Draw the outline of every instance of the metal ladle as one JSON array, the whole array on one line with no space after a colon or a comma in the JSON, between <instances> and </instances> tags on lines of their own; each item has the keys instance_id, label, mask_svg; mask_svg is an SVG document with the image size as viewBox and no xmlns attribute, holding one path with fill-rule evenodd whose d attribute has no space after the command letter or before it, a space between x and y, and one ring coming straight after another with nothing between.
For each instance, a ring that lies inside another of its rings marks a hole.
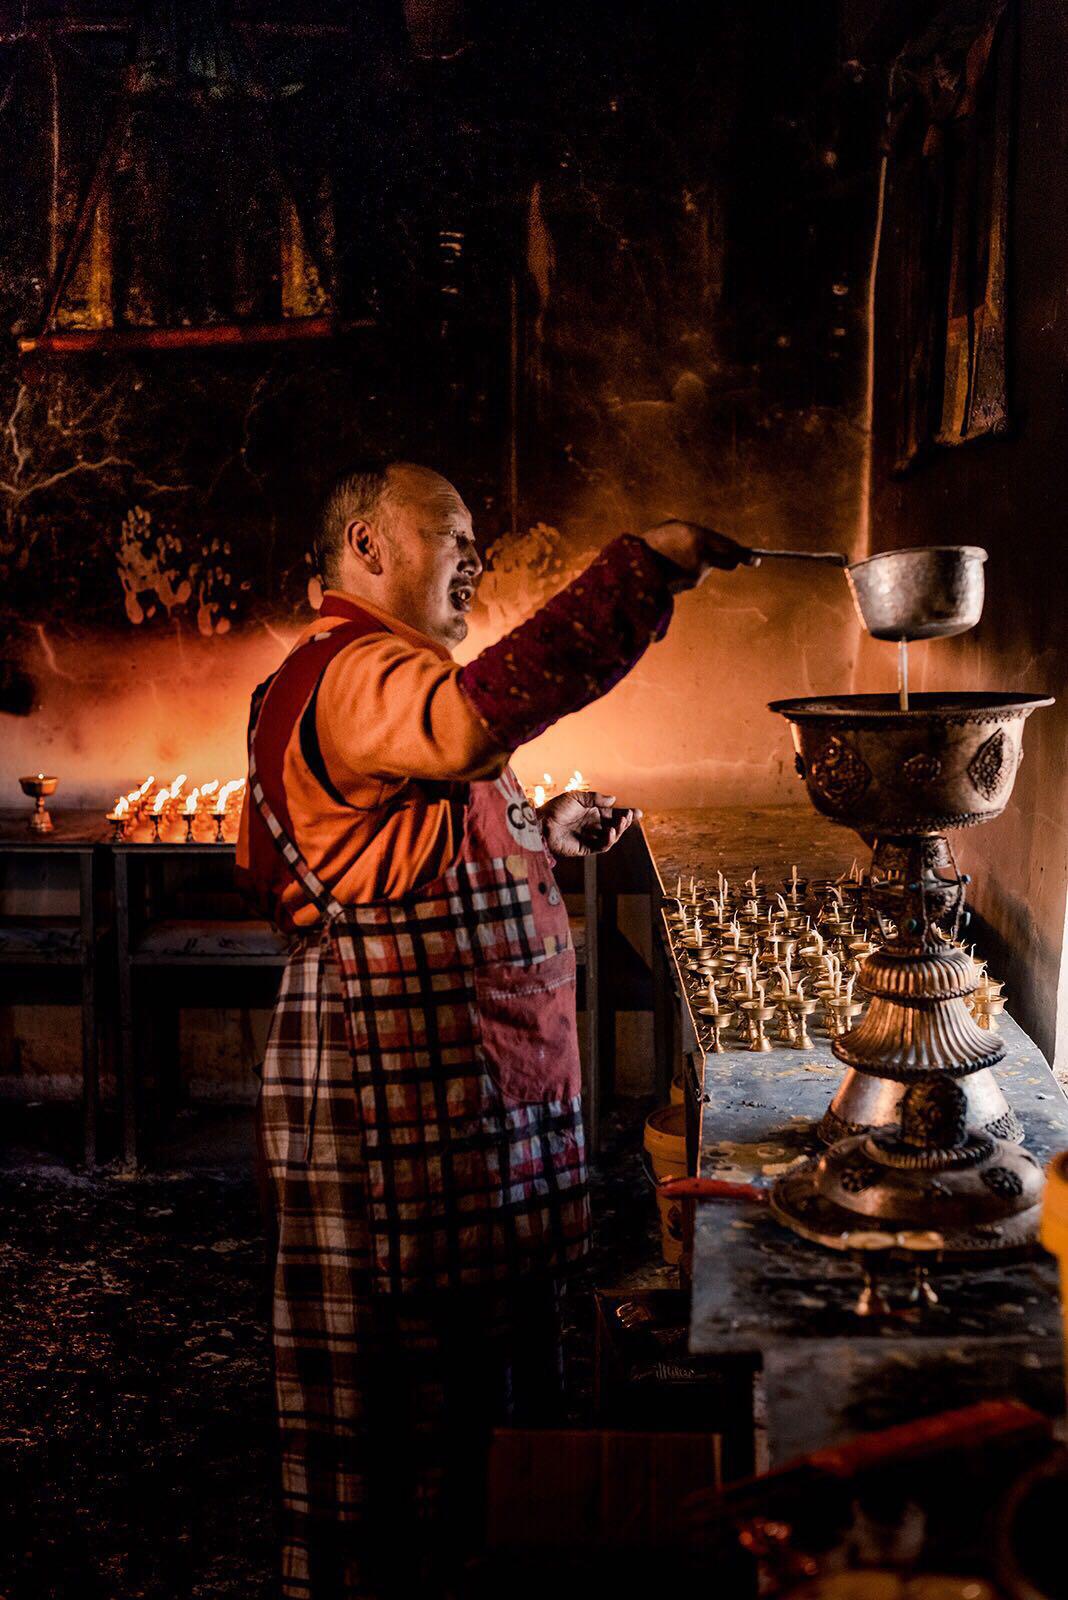
<instances>
[{"instance_id":1,"label":"metal ladle","mask_svg":"<svg viewBox=\"0 0 1068 1600\"><path fill-rule=\"evenodd\" d=\"M972 546L929 546L883 552L854 563L841 552L747 549L744 564L755 567L766 559L806 560L844 568L859 617L870 635L881 640L903 641L948 637L968 630L978 622L983 606L985 549Z\"/></svg>"},{"instance_id":2,"label":"metal ladle","mask_svg":"<svg viewBox=\"0 0 1068 1600\"><path fill-rule=\"evenodd\" d=\"M988 552L976 546L928 546L883 552L851 564L843 553L749 549L744 564L757 567L763 559L812 560L844 568L856 610L863 625L874 638L899 642L900 704L908 706L908 669L907 646L908 641L950 637L968 630L980 620L985 596L984 567Z\"/></svg>"}]
</instances>

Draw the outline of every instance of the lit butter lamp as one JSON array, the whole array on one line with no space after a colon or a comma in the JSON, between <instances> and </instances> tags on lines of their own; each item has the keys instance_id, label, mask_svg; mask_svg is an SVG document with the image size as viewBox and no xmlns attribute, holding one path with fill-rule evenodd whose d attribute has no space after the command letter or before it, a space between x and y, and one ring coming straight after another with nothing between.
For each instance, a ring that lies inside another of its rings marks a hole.
<instances>
[{"instance_id":1,"label":"lit butter lamp","mask_svg":"<svg viewBox=\"0 0 1068 1600\"><path fill-rule=\"evenodd\" d=\"M181 772L169 787L165 786L158 791L153 802L150 813L152 828L152 843L161 843L161 828L166 819L168 807L177 800L187 780L187 775Z\"/></svg>"},{"instance_id":2,"label":"lit butter lamp","mask_svg":"<svg viewBox=\"0 0 1068 1600\"><path fill-rule=\"evenodd\" d=\"M58 777L40 773L33 775L20 777L19 784L24 794L35 800L35 808L28 825L31 831L38 833L49 833L53 830L54 824L45 804L46 797L50 796L55 792L59 781Z\"/></svg>"},{"instance_id":3,"label":"lit butter lamp","mask_svg":"<svg viewBox=\"0 0 1068 1600\"><path fill-rule=\"evenodd\" d=\"M239 795L243 792L246 780L242 778L230 781L222 786L218 792L218 797L213 808L213 814L216 824L215 842L219 844L226 843L225 830L225 825L228 803L233 795Z\"/></svg>"},{"instance_id":4,"label":"lit butter lamp","mask_svg":"<svg viewBox=\"0 0 1068 1600\"><path fill-rule=\"evenodd\" d=\"M113 809L106 814L106 819L112 826L112 842L122 842L126 836L126 827L131 818L131 803L128 796L119 796Z\"/></svg>"},{"instance_id":5,"label":"lit butter lamp","mask_svg":"<svg viewBox=\"0 0 1068 1600\"><path fill-rule=\"evenodd\" d=\"M112 825L112 843L123 842L128 836L128 830L134 827L140 822L148 792L156 779L151 774L140 786L117 798L111 811L106 814L106 820Z\"/></svg>"},{"instance_id":6,"label":"lit butter lamp","mask_svg":"<svg viewBox=\"0 0 1068 1600\"><path fill-rule=\"evenodd\" d=\"M700 1008L700 1015L709 1021L713 1053L723 1053L722 1035L732 1021L733 1011L729 1006L725 1007L720 1004L715 981L710 976L707 987L706 1004Z\"/></svg>"},{"instance_id":7,"label":"lit butter lamp","mask_svg":"<svg viewBox=\"0 0 1068 1600\"><path fill-rule=\"evenodd\" d=\"M183 815L185 819L185 843L189 844L194 842L194 827L197 809L197 804L201 794L200 787L195 787L190 793L183 807Z\"/></svg>"}]
</instances>

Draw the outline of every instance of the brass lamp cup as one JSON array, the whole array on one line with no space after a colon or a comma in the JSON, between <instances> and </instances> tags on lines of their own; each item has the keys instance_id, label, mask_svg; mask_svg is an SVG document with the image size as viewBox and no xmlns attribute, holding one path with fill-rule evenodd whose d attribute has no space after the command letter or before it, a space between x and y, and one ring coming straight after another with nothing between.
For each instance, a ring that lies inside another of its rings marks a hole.
<instances>
[{"instance_id":1,"label":"brass lamp cup","mask_svg":"<svg viewBox=\"0 0 1068 1600\"><path fill-rule=\"evenodd\" d=\"M28 824L31 831L45 833L53 831L53 821L46 808L45 799L54 793L60 780L55 776L39 774L20 777L19 784L24 794L35 800L35 807Z\"/></svg>"}]
</instances>

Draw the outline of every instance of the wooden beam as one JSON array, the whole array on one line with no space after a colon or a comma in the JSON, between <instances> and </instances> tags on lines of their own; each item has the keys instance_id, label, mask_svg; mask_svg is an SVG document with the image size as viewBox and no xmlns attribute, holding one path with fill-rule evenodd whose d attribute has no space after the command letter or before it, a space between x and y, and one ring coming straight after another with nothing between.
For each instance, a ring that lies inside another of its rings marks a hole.
<instances>
[{"instance_id":1,"label":"wooden beam","mask_svg":"<svg viewBox=\"0 0 1068 1600\"><path fill-rule=\"evenodd\" d=\"M120 34L135 29L140 19L132 14L128 17L85 19L47 20L0 32L0 45L40 41L51 37L82 34ZM348 24L268 22L236 19L231 24L237 31L269 35L314 38L352 37L354 29Z\"/></svg>"},{"instance_id":2,"label":"wooden beam","mask_svg":"<svg viewBox=\"0 0 1068 1600\"><path fill-rule=\"evenodd\" d=\"M274 323L221 324L184 328L155 327L88 329L71 329L18 339L18 349L24 355L118 354L123 352L252 346L267 343L284 343L335 337L358 329L376 327L375 319L367 318L342 322L332 317L314 317Z\"/></svg>"}]
</instances>

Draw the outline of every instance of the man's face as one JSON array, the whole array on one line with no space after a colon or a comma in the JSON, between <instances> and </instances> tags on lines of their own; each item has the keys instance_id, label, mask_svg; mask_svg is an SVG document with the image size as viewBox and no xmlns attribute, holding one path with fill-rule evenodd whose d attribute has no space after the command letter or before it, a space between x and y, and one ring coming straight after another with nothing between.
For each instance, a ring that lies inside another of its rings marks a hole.
<instances>
[{"instance_id":1,"label":"man's face","mask_svg":"<svg viewBox=\"0 0 1068 1600\"><path fill-rule=\"evenodd\" d=\"M428 470L405 467L390 470L388 497L381 522L382 604L399 618L449 648L467 637L468 620L483 567L473 538L472 517L457 490L447 480Z\"/></svg>"}]
</instances>

